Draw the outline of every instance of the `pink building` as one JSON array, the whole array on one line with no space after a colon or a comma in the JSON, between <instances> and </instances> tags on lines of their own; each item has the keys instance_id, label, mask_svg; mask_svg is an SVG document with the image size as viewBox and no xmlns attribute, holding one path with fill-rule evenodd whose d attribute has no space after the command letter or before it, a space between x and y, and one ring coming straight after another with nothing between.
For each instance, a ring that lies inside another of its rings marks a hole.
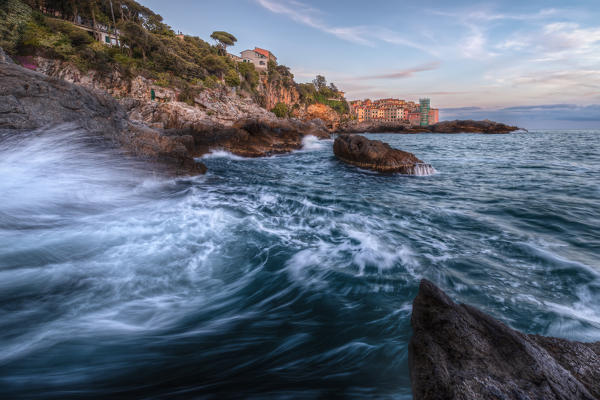
<instances>
[{"instance_id":1,"label":"pink building","mask_svg":"<svg viewBox=\"0 0 600 400\"><path fill-rule=\"evenodd\" d=\"M439 122L439 109L437 109L432 108L429 112L429 124L431 125Z\"/></svg>"}]
</instances>

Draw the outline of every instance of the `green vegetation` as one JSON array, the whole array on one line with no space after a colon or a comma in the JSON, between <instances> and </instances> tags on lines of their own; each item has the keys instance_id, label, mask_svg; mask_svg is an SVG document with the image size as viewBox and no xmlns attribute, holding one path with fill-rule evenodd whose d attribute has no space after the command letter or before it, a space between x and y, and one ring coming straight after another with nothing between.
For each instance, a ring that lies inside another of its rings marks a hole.
<instances>
[{"instance_id":1,"label":"green vegetation","mask_svg":"<svg viewBox=\"0 0 600 400\"><path fill-rule=\"evenodd\" d=\"M284 118L290 116L290 111L285 103L279 102L278 102L271 111L272 112L279 118Z\"/></svg>"},{"instance_id":2,"label":"green vegetation","mask_svg":"<svg viewBox=\"0 0 600 400\"><path fill-rule=\"evenodd\" d=\"M303 104L308 105L317 103L324 104L330 107L340 114L345 114L349 113L349 105L335 85L332 82L328 87L325 77L321 75L317 75L317 77L310 83L297 84L297 89L300 95L300 100Z\"/></svg>"},{"instance_id":3,"label":"green vegetation","mask_svg":"<svg viewBox=\"0 0 600 400\"><path fill-rule=\"evenodd\" d=\"M168 25L164 24L161 16L132 0L113 1L114 20L109 0L0 0L0 44L10 55L41 56L72 62L84 71L92 68L104 72L117 70L128 76L137 74L158 80L159 84L183 88L206 81L212 87L221 84L238 87L247 76L250 80L244 87L251 89L256 88L257 81L251 72L244 70L238 74L236 63L227 57L226 48L237 40L233 35L222 31L214 32L211 37L218 43L213 46L197 37L187 36L179 39ZM89 27L98 26L113 34L116 28L120 32L118 46L107 46L97 41L100 31L89 32L76 26L73 22ZM45 7L43 14L41 4Z\"/></svg>"},{"instance_id":4,"label":"green vegetation","mask_svg":"<svg viewBox=\"0 0 600 400\"><path fill-rule=\"evenodd\" d=\"M278 65L274 62L271 59L268 63L268 82L276 86L282 86L288 89L295 85L294 79L294 75L291 73L290 68L284 65Z\"/></svg>"},{"instance_id":5,"label":"green vegetation","mask_svg":"<svg viewBox=\"0 0 600 400\"><path fill-rule=\"evenodd\" d=\"M233 46L237 40L237 38L231 34L227 32L221 31L215 31L211 34L211 38L217 42L217 47L219 50L220 55L226 55L227 51L226 50L227 46Z\"/></svg>"}]
</instances>

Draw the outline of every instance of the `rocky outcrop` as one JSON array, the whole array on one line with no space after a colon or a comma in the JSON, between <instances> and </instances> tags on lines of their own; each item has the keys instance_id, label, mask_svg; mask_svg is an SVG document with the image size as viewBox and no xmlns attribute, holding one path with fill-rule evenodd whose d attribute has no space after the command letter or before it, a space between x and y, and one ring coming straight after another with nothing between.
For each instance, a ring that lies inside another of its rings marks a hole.
<instances>
[{"instance_id":1,"label":"rocky outcrop","mask_svg":"<svg viewBox=\"0 0 600 400\"><path fill-rule=\"evenodd\" d=\"M335 138L333 149L335 156L339 159L345 162L356 166L381 172L395 172L412 175L428 175L433 172L433 168L428 164L426 164L411 153L391 148L388 144L377 140L369 140L363 136L355 135L342 135Z\"/></svg>"},{"instance_id":2,"label":"rocky outcrop","mask_svg":"<svg viewBox=\"0 0 600 400\"><path fill-rule=\"evenodd\" d=\"M323 121L326 125L328 129L335 131L339 125L341 119L339 114L334 110L330 107L324 104L316 103L307 106L304 112L301 113L302 118L306 120L319 119Z\"/></svg>"},{"instance_id":3,"label":"rocky outcrop","mask_svg":"<svg viewBox=\"0 0 600 400\"><path fill-rule=\"evenodd\" d=\"M302 148L302 141L305 136L310 135L323 139L328 138L329 134L322 124L317 121L313 121L309 123L294 119L284 120L264 120L251 118L240 120L231 127L197 124L181 130L176 129L171 131L173 135L193 137L193 156L199 156L215 149L224 150L243 157L262 157L286 153Z\"/></svg>"},{"instance_id":4,"label":"rocky outcrop","mask_svg":"<svg viewBox=\"0 0 600 400\"><path fill-rule=\"evenodd\" d=\"M434 133L474 133L497 134L504 134L519 130L522 129L521 128L500 123L488 120L479 121L469 120L455 120L453 121L443 121L428 127L429 130Z\"/></svg>"},{"instance_id":5,"label":"rocky outcrop","mask_svg":"<svg viewBox=\"0 0 600 400\"><path fill-rule=\"evenodd\" d=\"M431 282L423 280L413 304L412 319L413 335L409 345L409 364L414 400L458 399L463 400L488 399L557 400L600 399L600 343L584 343L526 334L516 331L481 311L468 305L454 303L451 299Z\"/></svg>"},{"instance_id":6,"label":"rocky outcrop","mask_svg":"<svg viewBox=\"0 0 600 400\"><path fill-rule=\"evenodd\" d=\"M353 120L340 125L337 129L337 133L404 133L408 134L419 133L472 133L495 134L504 134L524 129L512 126L487 120L480 121L466 120L444 121L436 124L423 127L419 126L414 126L404 123L395 123L371 121L366 121L360 122Z\"/></svg>"},{"instance_id":7,"label":"rocky outcrop","mask_svg":"<svg viewBox=\"0 0 600 400\"><path fill-rule=\"evenodd\" d=\"M200 163L196 163L190 154L189 147L193 140L185 135L175 136L166 136L163 132L130 122L124 109L111 97L59 79L50 78L40 73L28 70L19 66L0 62L0 129L10 129L16 132L67 123L103 138L124 149L129 153L150 161L160 162L176 173L195 174L205 172L205 167Z\"/></svg>"}]
</instances>

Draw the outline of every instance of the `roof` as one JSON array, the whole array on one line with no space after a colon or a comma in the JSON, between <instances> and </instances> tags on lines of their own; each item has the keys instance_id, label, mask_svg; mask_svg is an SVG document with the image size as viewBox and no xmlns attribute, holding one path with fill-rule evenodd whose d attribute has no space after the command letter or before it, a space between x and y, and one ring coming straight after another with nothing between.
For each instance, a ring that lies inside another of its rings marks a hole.
<instances>
[{"instance_id":1,"label":"roof","mask_svg":"<svg viewBox=\"0 0 600 400\"><path fill-rule=\"evenodd\" d=\"M273 57L275 59L277 58L269 51L261 48L255 47L254 51L260 54L261 54L267 58Z\"/></svg>"}]
</instances>

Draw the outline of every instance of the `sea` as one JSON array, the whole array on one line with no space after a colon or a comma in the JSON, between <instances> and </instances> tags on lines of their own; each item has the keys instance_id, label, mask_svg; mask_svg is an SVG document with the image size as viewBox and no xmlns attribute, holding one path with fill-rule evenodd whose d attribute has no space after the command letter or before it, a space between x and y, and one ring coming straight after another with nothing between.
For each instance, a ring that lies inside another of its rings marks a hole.
<instances>
[{"instance_id":1,"label":"sea","mask_svg":"<svg viewBox=\"0 0 600 400\"><path fill-rule=\"evenodd\" d=\"M600 341L600 131L534 131L500 135L458 134L368 134L431 163L436 172L425 177L375 173L344 164L332 155L333 140L305 139L303 149L286 155L247 160L218 150L200 159L209 167L206 176L172 178L155 172L145 164L126 158L69 125L19 134L0 134L0 397L4 399L131 398L158 399L330 399L411 399L408 357L411 309L421 278L432 280L458 302L473 305L519 331L583 341Z\"/></svg>"}]
</instances>

